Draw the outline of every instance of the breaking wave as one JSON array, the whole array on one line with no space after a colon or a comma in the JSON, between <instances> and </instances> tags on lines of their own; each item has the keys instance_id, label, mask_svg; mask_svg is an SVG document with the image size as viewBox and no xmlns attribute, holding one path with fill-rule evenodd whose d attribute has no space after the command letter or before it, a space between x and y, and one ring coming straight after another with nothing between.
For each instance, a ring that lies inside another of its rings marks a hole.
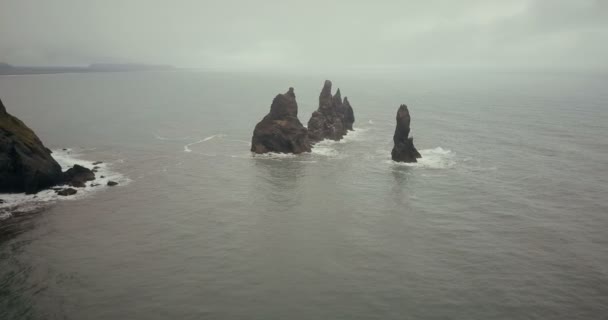
<instances>
[{"instance_id":1,"label":"breaking wave","mask_svg":"<svg viewBox=\"0 0 608 320\"><path fill-rule=\"evenodd\" d=\"M216 134L197 141L192 143L186 144L184 147L184 152L190 153L192 150L190 147L198 144L206 142L212 140L216 138L222 138L226 135L222 134Z\"/></svg>"},{"instance_id":2,"label":"breaking wave","mask_svg":"<svg viewBox=\"0 0 608 320\"><path fill-rule=\"evenodd\" d=\"M189 136L183 137L170 138L161 136L157 134L154 134L154 135L157 140L166 141L180 141L189 140L193 139L193 138Z\"/></svg>"},{"instance_id":3,"label":"breaking wave","mask_svg":"<svg viewBox=\"0 0 608 320\"><path fill-rule=\"evenodd\" d=\"M390 160L386 161L395 165L403 166L424 168L431 169L445 169L452 168L456 164L455 157L454 153L450 150L441 147L437 147L433 149L425 149L419 151L422 156L417 163L400 163Z\"/></svg>"},{"instance_id":4,"label":"breaking wave","mask_svg":"<svg viewBox=\"0 0 608 320\"><path fill-rule=\"evenodd\" d=\"M104 162L103 163L94 165L95 161L85 160L80 158L81 155L71 149L53 150L53 158L57 161L64 171L76 164L89 168L98 167L95 180L88 182L86 187L77 189L78 193L72 196L64 197L57 195L53 189L44 190L34 195L18 194L0 194L0 198L5 202L0 204L0 220L6 219L11 217L13 212L26 212L34 210L59 200L70 200L79 199L90 196L93 193L108 188L107 181L113 181L118 182L119 186L123 186L131 182L129 178L119 173L112 170L112 162L108 163ZM124 162L124 160L117 160L113 162L119 163Z\"/></svg>"}]
</instances>

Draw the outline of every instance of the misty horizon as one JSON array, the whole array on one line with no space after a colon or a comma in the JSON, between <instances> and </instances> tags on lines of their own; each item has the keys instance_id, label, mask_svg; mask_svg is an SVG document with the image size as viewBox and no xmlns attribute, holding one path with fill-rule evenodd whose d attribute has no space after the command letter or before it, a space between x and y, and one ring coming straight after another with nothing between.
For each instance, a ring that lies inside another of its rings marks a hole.
<instances>
[{"instance_id":1,"label":"misty horizon","mask_svg":"<svg viewBox=\"0 0 608 320\"><path fill-rule=\"evenodd\" d=\"M353 69L360 70L422 67L435 68L548 69L607 69L608 50L604 40L608 34L608 3L599 0L567 1L517 0L506 3L501 1L440 1L420 2L384 1L380 3L354 3L345 1L293 3L272 0L255 3L244 1L181 1L170 4L159 1L82 1L60 0L51 2L6 0L0 4L0 61L15 65L42 66L75 66L104 63L166 64L184 68L244 69Z\"/></svg>"}]
</instances>

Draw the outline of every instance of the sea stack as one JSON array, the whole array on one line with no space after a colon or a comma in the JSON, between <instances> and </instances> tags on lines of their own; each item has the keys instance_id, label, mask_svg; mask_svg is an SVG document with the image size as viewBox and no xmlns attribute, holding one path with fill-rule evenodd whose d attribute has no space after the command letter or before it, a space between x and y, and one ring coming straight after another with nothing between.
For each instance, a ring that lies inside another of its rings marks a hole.
<instances>
[{"instance_id":1,"label":"sea stack","mask_svg":"<svg viewBox=\"0 0 608 320\"><path fill-rule=\"evenodd\" d=\"M311 151L311 145L308 136L308 131L297 118L298 110L295 93L293 88L289 88L288 92L284 94L280 94L275 97L272 103L269 114L265 116L263 120L258 123L255 128L253 134L251 147L251 151L255 153L260 154L271 152L297 154Z\"/></svg>"},{"instance_id":2,"label":"sea stack","mask_svg":"<svg viewBox=\"0 0 608 320\"><path fill-rule=\"evenodd\" d=\"M396 118L396 128L393 139L394 141L394 147L391 154L394 161L398 162L415 163L421 156L413 144L413 137L409 137L410 129L410 124L411 118L407 106L404 104L399 107Z\"/></svg>"},{"instance_id":3,"label":"sea stack","mask_svg":"<svg viewBox=\"0 0 608 320\"><path fill-rule=\"evenodd\" d=\"M353 125L355 121L354 112L352 107L349 102L347 97L345 97L341 107L341 111L343 115L343 122L346 129L350 131L353 131Z\"/></svg>"},{"instance_id":4,"label":"sea stack","mask_svg":"<svg viewBox=\"0 0 608 320\"><path fill-rule=\"evenodd\" d=\"M339 88L334 96L332 96L332 82L326 79L323 88L319 97L319 107L312 115L308 123L308 128L310 140L314 143L326 139L334 140L336 141L341 140L348 130L352 130L352 126L354 122L354 115L352 107L346 98L342 100Z\"/></svg>"},{"instance_id":5,"label":"sea stack","mask_svg":"<svg viewBox=\"0 0 608 320\"><path fill-rule=\"evenodd\" d=\"M60 165L54 160L49 149L45 147L36 134L19 119L9 114L0 99L0 193L20 193L25 192L31 194L52 186L58 184L63 181L63 176Z\"/></svg>"}]
</instances>

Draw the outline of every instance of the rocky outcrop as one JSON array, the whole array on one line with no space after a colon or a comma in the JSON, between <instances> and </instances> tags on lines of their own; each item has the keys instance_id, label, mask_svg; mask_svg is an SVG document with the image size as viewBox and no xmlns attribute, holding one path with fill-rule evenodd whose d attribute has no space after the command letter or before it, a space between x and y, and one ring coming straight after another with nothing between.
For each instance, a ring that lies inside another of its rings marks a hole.
<instances>
[{"instance_id":1,"label":"rocky outcrop","mask_svg":"<svg viewBox=\"0 0 608 320\"><path fill-rule=\"evenodd\" d=\"M353 131L353 125L355 121L354 112L352 107L349 102L347 97L345 97L341 107L341 112L342 114L344 127L348 130Z\"/></svg>"},{"instance_id":2,"label":"rocky outcrop","mask_svg":"<svg viewBox=\"0 0 608 320\"><path fill-rule=\"evenodd\" d=\"M45 147L35 133L20 120L7 112L5 107L0 100L0 193L18 193L25 192L31 194L60 183L64 180L60 165L54 160L49 149Z\"/></svg>"},{"instance_id":3,"label":"rocky outcrop","mask_svg":"<svg viewBox=\"0 0 608 320\"><path fill-rule=\"evenodd\" d=\"M72 188L66 188L64 189L59 189L55 191L58 195L66 197L67 196L75 195L77 192L78 191Z\"/></svg>"},{"instance_id":4,"label":"rocky outcrop","mask_svg":"<svg viewBox=\"0 0 608 320\"><path fill-rule=\"evenodd\" d=\"M78 165L74 165L73 167L67 170L64 174L64 183L69 185L73 187L82 188L86 186L86 182L95 180L95 175L93 171L85 167Z\"/></svg>"},{"instance_id":5,"label":"rocky outcrop","mask_svg":"<svg viewBox=\"0 0 608 320\"><path fill-rule=\"evenodd\" d=\"M331 95L332 85L331 81L326 80L324 84L323 88L319 97L319 105L318 110L314 111L308 123L309 139L314 143L325 139L338 140L342 139L348 130L352 130L352 126L354 122L354 114L351 106L347 99L342 100L339 88L334 96Z\"/></svg>"},{"instance_id":6,"label":"rocky outcrop","mask_svg":"<svg viewBox=\"0 0 608 320\"><path fill-rule=\"evenodd\" d=\"M311 145L308 136L308 131L297 118L298 110L294 89L291 87L287 93L277 95L273 100L269 114L264 117L256 126L253 133L251 148L252 152L260 154L271 152L297 154L311 151Z\"/></svg>"},{"instance_id":7,"label":"rocky outcrop","mask_svg":"<svg viewBox=\"0 0 608 320\"><path fill-rule=\"evenodd\" d=\"M404 103L398 110L396 118L396 128L393 139L394 141L394 147L391 154L394 161L399 162L415 163L421 156L413 144L413 137L409 137L410 131L410 124L411 118L407 107Z\"/></svg>"}]
</instances>

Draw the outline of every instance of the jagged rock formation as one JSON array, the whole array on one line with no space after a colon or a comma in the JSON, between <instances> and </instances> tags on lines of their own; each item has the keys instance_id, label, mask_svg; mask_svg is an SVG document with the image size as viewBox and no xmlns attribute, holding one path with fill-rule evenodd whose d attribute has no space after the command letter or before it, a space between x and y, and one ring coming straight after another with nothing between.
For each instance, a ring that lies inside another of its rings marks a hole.
<instances>
[{"instance_id":1,"label":"jagged rock formation","mask_svg":"<svg viewBox=\"0 0 608 320\"><path fill-rule=\"evenodd\" d=\"M272 103L270 112L256 126L253 133L251 149L252 152L260 154L271 152L297 154L311 151L311 145L308 136L308 131L297 118L298 110L294 89L290 88L288 92L284 94L280 94L275 97Z\"/></svg>"},{"instance_id":2,"label":"jagged rock formation","mask_svg":"<svg viewBox=\"0 0 608 320\"><path fill-rule=\"evenodd\" d=\"M341 107L341 111L343 115L343 121L344 125L347 130L353 131L353 125L355 121L354 112L352 107L349 102L347 97L345 97L343 103Z\"/></svg>"},{"instance_id":3,"label":"jagged rock formation","mask_svg":"<svg viewBox=\"0 0 608 320\"><path fill-rule=\"evenodd\" d=\"M393 138L394 142L394 147L391 154L394 161L399 162L406 162L413 163L417 162L417 159L422 157L413 144L413 137L409 137L410 129L410 124L411 118L407 107L404 103L398 110L396 118L396 130Z\"/></svg>"},{"instance_id":4,"label":"jagged rock formation","mask_svg":"<svg viewBox=\"0 0 608 320\"><path fill-rule=\"evenodd\" d=\"M57 184L63 181L63 176L60 165L55 161L51 155L51 151L47 149L33 131L29 128L19 119L9 114L0 99L0 193L15 193L19 192L34 193Z\"/></svg>"},{"instance_id":5,"label":"jagged rock formation","mask_svg":"<svg viewBox=\"0 0 608 320\"><path fill-rule=\"evenodd\" d=\"M342 101L340 88L333 97L331 93L332 87L332 82L326 79L323 88L319 97L319 107L312 115L308 123L309 139L314 143L325 139L329 139L339 141L347 132L347 130L352 130L352 126L354 122L354 115L353 110L347 98Z\"/></svg>"},{"instance_id":6,"label":"jagged rock formation","mask_svg":"<svg viewBox=\"0 0 608 320\"><path fill-rule=\"evenodd\" d=\"M95 175L93 171L85 167L76 164L71 168L67 170L64 174L64 179L65 183L73 187L82 188L86 186L86 182L95 180Z\"/></svg>"},{"instance_id":7,"label":"jagged rock formation","mask_svg":"<svg viewBox=\"0 0 608 320\"><path fill-rule=\"evenodd\" d=\"M84 188L87 182L95 179L94 171L76 164L64 173L59 165L51 155L51 151L45 147L33 131L17 118L9 114L0 99L0 193L20 193L24 192L30 194L58 185L66 184L75 187ZM74 194L65 190L66 196Z\"/></svg>"}]
</instances>

